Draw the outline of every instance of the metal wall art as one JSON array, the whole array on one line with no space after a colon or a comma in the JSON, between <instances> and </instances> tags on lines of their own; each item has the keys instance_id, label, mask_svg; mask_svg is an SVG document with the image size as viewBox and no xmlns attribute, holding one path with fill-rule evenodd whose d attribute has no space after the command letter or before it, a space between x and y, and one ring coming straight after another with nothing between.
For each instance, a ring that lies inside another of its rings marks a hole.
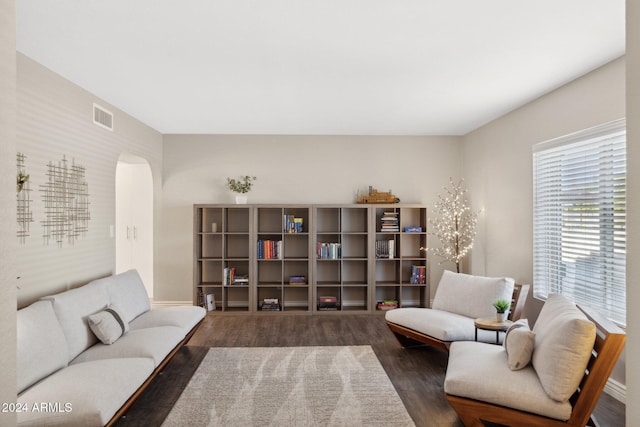
<instances>
[{"instance_id":1,"label":"metal wall art","mask_svg":"<svg viewBox=\"0 0 640 427\"><path fill-rule=\"evenodd\" d=\"M31 208L32 201L30 198L30 191L29 174L26 173L25 164L26 156L18 151L17 156L17 178L16 182L17 204L17 222L18 226L17 235L23 245L30 234L30 223L33 222L33 214Z\"/></svg>"},{"instance_id":2,"label":"metal wall art","mask_svg":"<svg viewBox=\"0 0 640 427\"><path fill-rule=\"evenodd\" d=\"M88 185L85 179L85 167L75 164L73 158L70 167L64 155L62 160L56 165L51 162L47 165L48 182L40 186L45 209L46 220L42 221L44 230L43 237L46 245L53 239L61 248L65 238L69 244L74 244L78 237L86 235L90 218Z\"/></svg>"}]
</instances>

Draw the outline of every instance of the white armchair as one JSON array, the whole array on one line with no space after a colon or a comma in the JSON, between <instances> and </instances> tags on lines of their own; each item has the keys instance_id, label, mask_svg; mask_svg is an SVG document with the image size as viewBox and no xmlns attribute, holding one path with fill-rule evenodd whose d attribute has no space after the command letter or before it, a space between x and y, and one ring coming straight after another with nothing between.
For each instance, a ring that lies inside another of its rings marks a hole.
<instances>
[{"instance_id":1,"label":"white armchair","mask_svg":"<svg viewBox=\"0 0 640 427\"><path fill-rule=\"evenodd\" d=\"M512 309L509 316L509 320L517 320L521 316L529 286L517 284L510 278L489 278L445 271L438 286L431 308L400 308L386 312L386 321L388 326L402 345L407 346L417 342L430 345L447 351L451 343L457 341L474 341L476 337L475 318L495 316L494 302L498 299L512 300ZM478 341L495 342L497 333L480 330L477 337Z\"/></svg>"}]
</instances>

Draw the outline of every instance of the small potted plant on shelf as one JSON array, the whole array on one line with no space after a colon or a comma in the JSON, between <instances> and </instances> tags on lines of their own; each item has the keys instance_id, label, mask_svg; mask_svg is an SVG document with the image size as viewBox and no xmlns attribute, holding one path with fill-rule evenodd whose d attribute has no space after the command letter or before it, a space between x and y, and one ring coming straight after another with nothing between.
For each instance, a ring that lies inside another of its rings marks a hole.
<instances>
[{"instance_id":1,"label":"small potted plant on shelf","mask_svg":"<svg viewBox=\"0 0 640 427\"><path fill-rule=\"evenodd\" d=\"M257 178L254 176L250 176L246 175L239 178L240 179L227 178L227 186L232 192L238 193L236 196L236 203L243 204L247 202L247 197L245 194L251 190L253 183Z\"/></svg>"},{"instance_id":2,"label":"small potted plant on shelf","mask_svg":"<svg viewBox=\"0 0 640 427\"><path fill-rule=\"evenodd\" d=\"M497 299L493 304L496 310L496 318L498 322L502 322L506 321L509 313L510 305L511 307L511 302L505 299Z\"/></svg>"}]
</instances>

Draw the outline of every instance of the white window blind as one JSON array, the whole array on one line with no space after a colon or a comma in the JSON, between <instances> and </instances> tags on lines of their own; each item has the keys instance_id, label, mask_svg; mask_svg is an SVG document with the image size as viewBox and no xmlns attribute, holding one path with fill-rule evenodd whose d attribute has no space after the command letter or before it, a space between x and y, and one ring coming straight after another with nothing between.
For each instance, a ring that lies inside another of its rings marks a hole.
<instances>
[{"instance_id":1,"label":"white window blind","mask_svg":"<svg viewBox=\"0 0 640 427\"><path fill-rule=\"evenodd\" d=\"M551 292L565 295L577 303L593 307L620 324L626 324L626 286L625 273L626 251L626 128L624 119L535 145L533 154L534 212L534 296L545 299Z\"/></svg>"}]
</instances>

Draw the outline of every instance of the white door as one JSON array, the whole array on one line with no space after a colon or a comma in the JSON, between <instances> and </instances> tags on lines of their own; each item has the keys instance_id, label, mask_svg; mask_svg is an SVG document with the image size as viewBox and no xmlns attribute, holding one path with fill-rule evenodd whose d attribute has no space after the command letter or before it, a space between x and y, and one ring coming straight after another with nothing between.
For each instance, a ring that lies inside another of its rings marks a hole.
<instances>
[{"instance_id":1,"label":"white door","mask_svg":"<svg viewBox=\"0 0 640 427\"><path fill-rule=\"evenodd\" d=\"M151 299L153 296L153 186L150 167L147 162L141 159L126 156L118 162L116 173L116 274L135 268L139 273Z\"/></svg>"}]
</instances>

